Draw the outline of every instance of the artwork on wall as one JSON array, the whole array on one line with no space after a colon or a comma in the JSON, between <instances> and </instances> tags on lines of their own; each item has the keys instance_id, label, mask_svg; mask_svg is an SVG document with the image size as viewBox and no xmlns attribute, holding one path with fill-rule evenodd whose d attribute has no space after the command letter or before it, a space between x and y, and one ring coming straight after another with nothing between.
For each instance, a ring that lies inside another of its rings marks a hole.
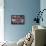
<instances>
[{"instance_id":1,"label":"artwork on wall","mask_svg":"<svg viewBox=\"0 0 46 46\"><path fill-rule=\"evenodd\" d=\"M25 22L25 16L23 15L12 15L11 18L11 24L24 24Z\"/></svg>"}]
</instances>

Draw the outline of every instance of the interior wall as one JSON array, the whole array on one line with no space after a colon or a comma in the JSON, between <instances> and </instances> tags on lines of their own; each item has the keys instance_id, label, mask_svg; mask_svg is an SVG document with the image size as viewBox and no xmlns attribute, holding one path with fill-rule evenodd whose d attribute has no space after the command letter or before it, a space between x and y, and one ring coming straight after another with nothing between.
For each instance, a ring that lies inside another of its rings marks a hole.
<instances>
[{"instance_id":1,"label":"interior wall","mask_svg":"<svg viewBox=\"0 0 46 46\"><path fill-rule=\"evenodd\" d=\"M35 26L35 22L33 22L34 17L38 16L36 14L36 12L38 12L40 8L40 0L5 0L4 3L5 1L4 6L5 4L4 9L4 35L5 35L4 39L8 41L17 41L21 38L25 36L28 32L32 30L32 25L34 24ZM23 25L12 25L11 22L11 15L24 15L25 17L25 24Z\"/></svg>"},{"instance_id":2,"label":"interior wall","mask_svg":"<svg viewBox=\"0 0 46 46\"><path fill-rule=\"evenodd\" d=\"M41 20L40 25L41 25L46 27L46 10L43 12L42 18L43 16L43 23ZM41 11L44 9L46 9L46 4L46 0L41 0L40 3L40 7Z\"/></svg>"},{"instance_id":3,"label":"interior wall","mask_svg":"<svg viewBox=\"0 0 46 46\"><path fill-rule=\"evenodd\" d=\"M4 0L0 0L0 42L3 42L4 40Z\"/></svg>"}]
</instances>

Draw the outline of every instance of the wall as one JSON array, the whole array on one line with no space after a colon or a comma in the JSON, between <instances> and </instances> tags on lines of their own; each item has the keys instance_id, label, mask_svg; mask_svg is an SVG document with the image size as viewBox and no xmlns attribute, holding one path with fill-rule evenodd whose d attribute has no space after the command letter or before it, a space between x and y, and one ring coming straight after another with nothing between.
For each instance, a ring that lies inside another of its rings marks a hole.
<instances>
[{"instance_id":1,"label":"wall","mask_svg":"<svg viewBox=\"0 0 46 46\"><path fill-rule=\"evenodd\" d=\"M41 25L46 27L46 10L43 12L42 18L43 16L43 23L41 20L40 25ZM41 1L40 6L41 12L44 8L45 10L46 8L46 0L41 0L40 3Z\"/></svg>"},{"instance_id":2,"label":"wall","mask_svg":"<svg viewBox=\"0 0 46 46\"><path fill-rule=\"evenodd\" d=\"M5 0L4 3L5 1L4 5L5 3L4 12L4 25L5 29L4 30L5 40L10 41L17 41L21 38L25 36L25 34L27 34L30 30L31 32L32 26L32 24L36 24L33 22L34 17L38 16L34 13L38 11L39 11L40 7L40 0ZM12 25L11 22L11 15L21 15L21 14L25 16L25 24L23 25Z\"/></svg>"},{"instance_id":3,"label":"wall","mask_svg":"<svg viewBox=\"0 0 46 46\"><path fill-rule=\"evenodd\" d=\"M4 41L4 0L0 0L0 42Z\"/></svg>"}]
</instances>

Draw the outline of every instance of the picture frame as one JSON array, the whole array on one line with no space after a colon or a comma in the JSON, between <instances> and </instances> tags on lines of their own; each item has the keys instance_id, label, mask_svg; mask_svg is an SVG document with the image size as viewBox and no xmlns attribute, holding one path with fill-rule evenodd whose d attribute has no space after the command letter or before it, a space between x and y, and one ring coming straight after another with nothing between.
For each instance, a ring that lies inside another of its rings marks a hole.
<instances>
[{"instance_id":1,"label":"picture frame","mask_svg":"<svg viewBox=\"0 0 46 46\"><path fill-rule=\"evenodd\" d=\"M12 15L11 18L11 24L15 24L13 25L17 24L16 25L20 24L20 25L25 23L25 16L23 15Z\"/></svg>"}]
</instances>

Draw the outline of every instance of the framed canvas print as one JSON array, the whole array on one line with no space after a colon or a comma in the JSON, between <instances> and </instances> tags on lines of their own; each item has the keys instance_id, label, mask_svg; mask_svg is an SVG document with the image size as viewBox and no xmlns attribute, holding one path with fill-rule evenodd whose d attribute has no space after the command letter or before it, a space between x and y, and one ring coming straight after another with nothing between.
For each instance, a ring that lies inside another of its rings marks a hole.
<instances>
[{"instance_id":1,"label":"framed canvas print","mask_svg":"<svg viewBox=\"0 0 46 46\"><path fill-rule=\"evenodd\" d=\"M25 16L23 15L12 15L11 18L11 24L24 24L25 22Z\"/></svg>"}]
</instances>

